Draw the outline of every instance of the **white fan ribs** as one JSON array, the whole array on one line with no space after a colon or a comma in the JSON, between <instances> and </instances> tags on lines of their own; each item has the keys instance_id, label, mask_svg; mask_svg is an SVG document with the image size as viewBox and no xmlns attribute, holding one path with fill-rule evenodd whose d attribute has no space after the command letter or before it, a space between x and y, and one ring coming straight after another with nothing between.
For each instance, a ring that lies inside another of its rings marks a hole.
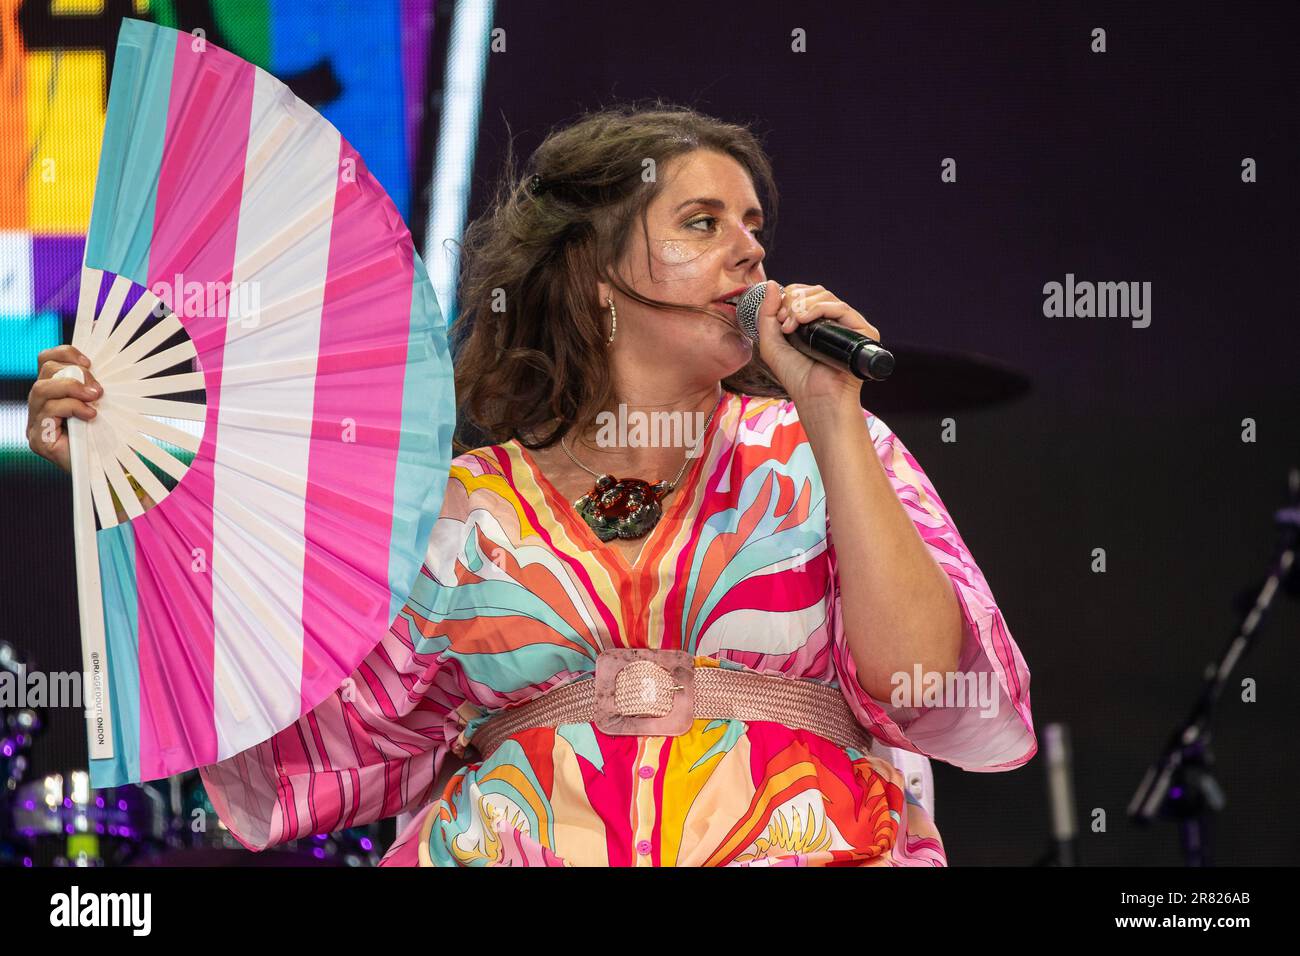
<instances>
[{"instance_id":1,"label":"white fan ribs","mask_svg":"<svg viewBox=\"0 0 1300 956\"><path fill-rule=\"evenodd\" d=\"M96 404L98 415L85 425L91 495L100 526L108 529L120 523L113 495L129 520L140 517L145 511L126 476L133 478L157 505L170 491L145 462L151 462L175 481L183 479L188 467L154 440L165 441L191 452L197 452L200 439L153 418L158 417L204 422L206 405L167 397L204 390L204 376L198 371L160 375L198 356L194 344L188 339L154 354L149 354L184 329L175 315L167 313L142 335L135 335L151 314L162 314L166 307L146 289L124 317L122 311L133 283L120 276L114 276L101 308L95 312L104 272L85 267L73 340L91 361L91 368L104 389L104 395Z\"/></svg>"}]
</instances>

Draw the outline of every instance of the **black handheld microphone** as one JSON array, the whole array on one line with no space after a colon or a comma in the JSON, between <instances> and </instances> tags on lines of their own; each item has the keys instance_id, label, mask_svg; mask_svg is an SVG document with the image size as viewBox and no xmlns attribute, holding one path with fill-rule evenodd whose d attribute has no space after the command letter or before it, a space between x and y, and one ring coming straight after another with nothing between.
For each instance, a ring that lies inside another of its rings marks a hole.
<instances>
[{"instance_id":1,"label":"black handheld microphone","mask_svg":"<svg viewBox=\"0 0 1300 956\"><path fill-rule=\"evenodd\" d=\"M837 368L845 369L860 379L882 381L889 377L895 366L894 356L877 341L859 332L824 318L799 325L794 331L785 334L787 341L795 348L807 356ZM758 315L765 296L766 283L758 283L749 287L741 296L737 304L737 317L741 328L756 344L759 340Z\"/></svg>"}]
</instances>

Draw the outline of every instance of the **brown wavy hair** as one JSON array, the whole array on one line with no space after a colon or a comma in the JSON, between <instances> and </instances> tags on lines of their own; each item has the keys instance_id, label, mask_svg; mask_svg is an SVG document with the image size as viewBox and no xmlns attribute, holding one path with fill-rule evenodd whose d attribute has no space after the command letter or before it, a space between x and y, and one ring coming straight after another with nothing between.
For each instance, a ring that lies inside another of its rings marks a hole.
<instances>
[{"instance_id":1,"label":"brown wavy hair","mask_svg":"<svg viewBox=\"0 0 1300 956\"><path fill-rule=\"evenodd\" d=\"M485 212L467 228L460 250L460 311L450 330L460 421L494 444L513 439L530 448L547 448L574 426L587 428L612 399L612 382L606 357L603 311L593 286L602 277L630 299L659 308L696 312L721 322L707 308L646 298L629 287L616 270L638 220L648 240L647 207L662 188L657 176L643 180L644 161L652 158L657 172L672 158L705 148L729 155L748 171L766 213L763 242L768 250L775 222L777 193L770 163L755 135L745 126L727 123L682 106L655 100L652 104L623 103L584 113L575 121L551 131L519 172L509 140L503 171ZM736 393L789 398L755 348L750 363L721 382L724 389ZM547 185L538 196L528 188L534 174ZM453 443L458 454L476 447L457 438Z\"/></svg>"}]
</instances>

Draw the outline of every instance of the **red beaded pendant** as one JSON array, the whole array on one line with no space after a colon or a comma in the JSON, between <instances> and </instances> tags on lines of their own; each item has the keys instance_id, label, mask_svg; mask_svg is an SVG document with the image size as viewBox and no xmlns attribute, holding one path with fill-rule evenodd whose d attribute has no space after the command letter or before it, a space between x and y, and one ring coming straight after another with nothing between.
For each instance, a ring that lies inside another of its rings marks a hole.
<instances>
[{"instance_id":1,"label":"red beaded pendant","mask_svg":"<svg viewBox=\"0 0 1300 956\"><path fill-rule=\"evenodd\" d=\"M593 489L574 503L575 509L603 542L614 538L633 539L644 536L655 526L662 516L662 500L673 487L666 479L651 484L643 480L629 478L617 479L606 473L598 479Z\"/></svg>"}]
</instances>

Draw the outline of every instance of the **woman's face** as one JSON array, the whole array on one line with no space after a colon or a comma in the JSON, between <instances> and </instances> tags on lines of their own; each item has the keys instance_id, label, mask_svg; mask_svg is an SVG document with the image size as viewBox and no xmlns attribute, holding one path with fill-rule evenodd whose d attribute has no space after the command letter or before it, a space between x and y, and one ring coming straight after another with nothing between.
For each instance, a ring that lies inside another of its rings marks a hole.
<instances>
[{"instance_id":1,"label":"woman's face","mask_svg":"<svg viewBox=\"0 0 1300 956\"><path fill-rule=\"evenodd\" d=\"M730 156L710 150L699 150L672 159L657 171L665 186L647 209L645 233L637 221L620 273L632 288L648 298L697 306L714 311L715 317L646 306L612 291L619 316L613 350L621 347L651 363L687 372L703 381L716 381L735 373L750 360L754 344L738 327L735 308L720 301L766 278L762 263L765 251L756 235L763 225L763 215L748 171ZM601 306L612 292L608 284L600 284Z\"/></svg>"}]
</instances>

